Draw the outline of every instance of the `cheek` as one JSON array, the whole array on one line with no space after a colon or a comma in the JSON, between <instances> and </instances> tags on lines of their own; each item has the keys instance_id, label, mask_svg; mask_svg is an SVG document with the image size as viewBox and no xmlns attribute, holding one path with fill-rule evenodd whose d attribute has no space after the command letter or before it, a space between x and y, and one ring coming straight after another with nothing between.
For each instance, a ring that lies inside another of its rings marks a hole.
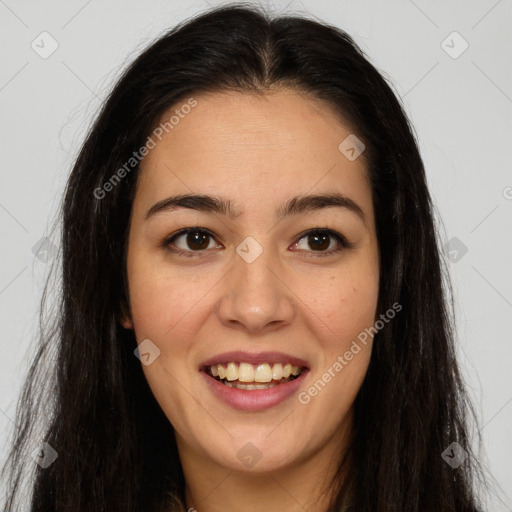
<instances>
[{"instance_id":1,"label":"cheek","mask_svg":"<svg viewBox=\"0 0 512 512\"><path fill-rule=\"evenodd\" d=\"M191 323L201 312L202 300L210 287L207 279L178 272L167 265L147 264L141 259L134 260L129 268L130 298L130 303L134 327L138 336L151 337L162 340L167 339L171 330L178 330L183 325L188 325L188 329L192 328Z\"/></svg>"},{"instance_id":2,"label":"cheek","mask_svg":"<svg viewBox=\"0 0 512 512\"><path fill-rule=\"evenodd\" d=\"M170 422L185 432L193 428L189 421L191 403L190 394L196 369L188 365L191 355L195 351L194 341L200 334L200 330L206 318L205 308L208 307L205 295L209 288L204 281L178 274L154 265L145 265L142 261L138 267L134 261L131 270L130 281L130 303L135 334L139 343L145 339L149 339L161 350L154 362L142 368L154 396L165 412Z\"/></svg>"},{"instance_id":3,"label":"cheek","mask_svg":"<svg viewBox=\"0 0 512 512\"><path fill-rule=\"evenodd\" d=\"M348 343L359 335L364 329L373 325L376 319L376 314L378 298L378 274L365 270L332 276L325 286L316 288L314 292L309 294L309 299L305 301L310 304L311 314L311 321L316 323L318 329L326 335L318 337L324 340L324 347L328 353L334 348L339 351Z\"/></svg>"},{"instance_id":4,"label":"cheek","mask_svg":"<svg viewBox=\"0 0 512 512\"><path fill-rule=\"evenodd\" d=\"M350 278L332 279L327 293L327 287L313 299L310 316L311 328L317 334L316 338L321 346L322 355L320 364L312 373L303 391L298 395L297 400L309 418L317 418L313 421L304 423L305 436L318 436L319 424L324 431L330 432L345 424L355 399L365 377L371 357L372 339L370 328L374 325L378 298L378 283L376 277L364 279L355 274Z\"/></svg>"}]
</instances>

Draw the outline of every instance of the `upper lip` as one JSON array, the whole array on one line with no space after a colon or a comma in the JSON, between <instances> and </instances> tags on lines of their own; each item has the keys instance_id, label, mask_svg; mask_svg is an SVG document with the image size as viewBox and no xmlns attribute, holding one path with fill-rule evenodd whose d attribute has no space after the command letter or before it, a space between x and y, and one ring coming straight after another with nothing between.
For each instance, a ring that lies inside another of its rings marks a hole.
<instances>
[{"instance_id":1,"label":"upper lip","mask_svg":"<svg viewBox=\"0 0 512 512\"><path fill-rule=\"evenodd\" d=\"M269 351L256 353L240 351L231 351L218 354L209 358L202 363L200 369L204 369L215 364L224 364L230 362L244 362L257 365L257 364L270 363L268 364L278 363L285 364L289 363L295 366L306 368L308 368L308 364L305 360L289 354L275 351Z\"/></svg>"}]
</instances>

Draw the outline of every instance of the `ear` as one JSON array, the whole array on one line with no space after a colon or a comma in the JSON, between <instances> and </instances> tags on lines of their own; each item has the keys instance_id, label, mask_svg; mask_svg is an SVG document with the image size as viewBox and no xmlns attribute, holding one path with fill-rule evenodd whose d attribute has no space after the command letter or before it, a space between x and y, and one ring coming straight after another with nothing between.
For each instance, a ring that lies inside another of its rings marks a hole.
<instances>
[{"instance_id":1,"label":"ear","mask_svg":"<svg viewBox=\"0 0 512 512\"><path fill-rule=\"evenodd\" d=\"M121 325L126 329L133 329L133 321L131 315L131 313L128 306L124 300L122 300L120 306L120 311L118 316L118 320Z\"/></svg>"}]
</instances>

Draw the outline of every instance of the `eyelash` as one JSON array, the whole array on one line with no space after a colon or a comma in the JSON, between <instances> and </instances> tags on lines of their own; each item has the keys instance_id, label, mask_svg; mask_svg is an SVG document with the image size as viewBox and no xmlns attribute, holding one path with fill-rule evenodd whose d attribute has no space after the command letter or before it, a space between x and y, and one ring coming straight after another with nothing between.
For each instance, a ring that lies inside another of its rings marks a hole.
<instances>
[{"instance_id":1,"label":"eyelash","mask_svg":"<svg viewBox=\"0 0 512 512\"><path fill-rule=\"evenodd\" d=\"M326 234L338 241L339 245L336 249L328 251L304 251L307 253L313 253L307 257L323 257L332 255L338 253L344 249L349 249L354 245L338 232L325 228L314 228L302 233L298 235L298 240L293 244L297 244L305 237L312 234ZM183 229L172 235L166 238L162 241L161 246L173 253L179 254L188 257L200 257L201 253L207 252L207 249L196 251L186 251L181 249L171 248L170 246L175 240L184 235L191 233L201 233L206 235L215 240L215 236L208 229L196 227Z\"/></svg>"}]
</instances>

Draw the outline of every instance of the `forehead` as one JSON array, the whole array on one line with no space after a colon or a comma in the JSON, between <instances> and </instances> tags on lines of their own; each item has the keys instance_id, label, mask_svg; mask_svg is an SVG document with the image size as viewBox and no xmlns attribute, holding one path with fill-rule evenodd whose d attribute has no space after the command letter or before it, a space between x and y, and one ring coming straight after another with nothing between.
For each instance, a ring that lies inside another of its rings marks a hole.
<instances>
[{"instance_id":1,"label":"forehead","mask_svg":"<svg viewBox=\"0 0 512 512\"><path fill-rule=\"evenodd\" d=\"M214 194L228 196L243 203L249 200L261 206L276 202L281 203L292 196L310 193L340 192L353 198L371 214L371 191L364 154L352 161L338 148L342 142L353 135L352 129L326 104L304 93L289 89L261 94L230 92L209 93L193 95L196 105L192 108L181 108L191 100L186 98L171 107L160 119L160 126L167 126L159 139L152 135L156 145L142 160L138 191L149 201L160 201L166 194L185 193Z\"/></svg>"}]
</instances>

